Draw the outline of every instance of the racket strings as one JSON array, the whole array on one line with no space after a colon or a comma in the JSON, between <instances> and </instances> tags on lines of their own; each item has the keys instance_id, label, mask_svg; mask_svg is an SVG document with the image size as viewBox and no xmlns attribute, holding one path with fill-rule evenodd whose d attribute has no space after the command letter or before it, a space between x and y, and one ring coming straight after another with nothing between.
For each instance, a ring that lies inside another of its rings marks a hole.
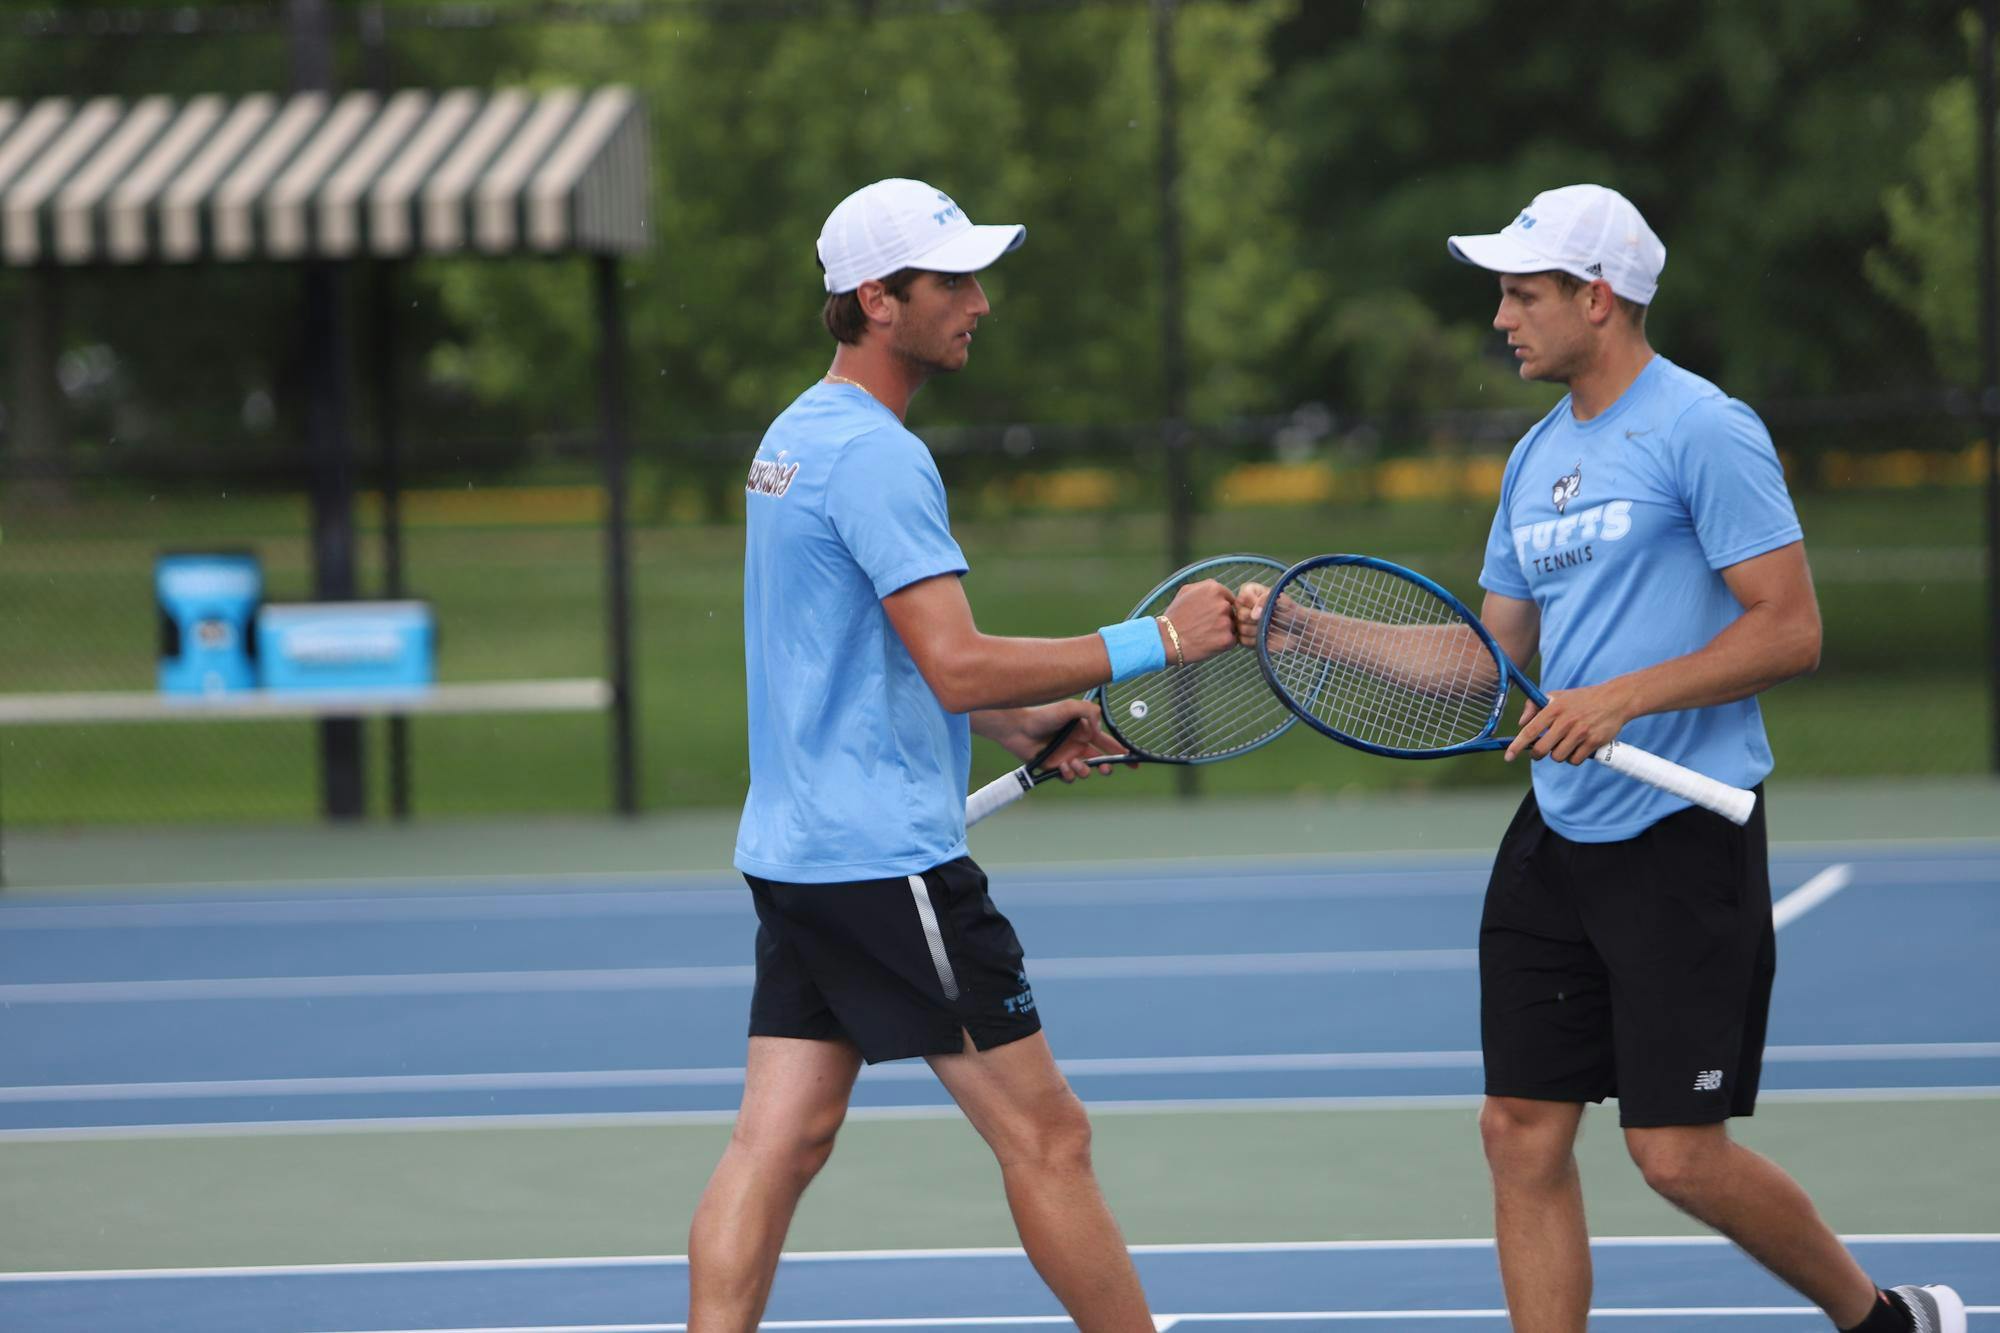
<instances>
[{"instance_id":1,"label":"racket strings","mask_svg":"<svg viewBox=\"0 0 2000 1333\"><path fill-rule=\"evenodd\" d=\"M1191 761L1213 759L1240 752L1269 738L1289 725L1291 714L1264 682L1255 653L1239 646L1197 663L1173 667L1105 687L1104 706L1107 717L1133 749L1158 758ZM1215 579L1233 592L1249 581L1275 582L1281 569L1263 562L1203 567L1198 577ZM1170 604L1177 587L1166 589L1136 612L1134 617L1158 615Z\"/></svg>"},{"instance_id":2,"label":"racket strings","mask_svg":"<svg viewBox=\"0 0 2000 1333\"><path fill-rule=\"evenodd\" d=\"M1244 748L1281 730L1289 716L1261 678L1253 652L1234 647L1204 663L1172 668L1107 691L1107 706L1114 725L1136 748L1160 757L1182 759L1212 758Z\"/></svg>"},{"instance_id":3,"label":"racket strings","mask_svg":"<svg viewBox=\"0 0 2000 1333\"><path fill-rule=\"evenodd\" d=\"M1315 719L1346 736L1385 748L1416 751L1441 749L1484 737L1492 728L1505 683L1491 651L1454 608L1417 583L1368 566L1337 563L1308 569L1283 590L1270 631L1277 643L1269 654L1280 688Z\"/></svg>"}]
</instances>

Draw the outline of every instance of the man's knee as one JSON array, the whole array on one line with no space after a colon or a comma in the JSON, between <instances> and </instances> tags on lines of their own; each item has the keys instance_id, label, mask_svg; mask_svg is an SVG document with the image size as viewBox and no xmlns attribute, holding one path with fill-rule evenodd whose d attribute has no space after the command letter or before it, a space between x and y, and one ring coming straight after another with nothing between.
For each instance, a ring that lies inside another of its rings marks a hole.
<instances>
[{"instance_id":1,"label":"man's knee","mask_svg":"<svg viewBox=\"0 0 2000 1333\"><path fill-rule=\"evenodd\" d=\"M992 1145L1003 1166L1020 1165L1046 1170L1087 1171L1091 1168L1092 1129L1082 1103L1066 1089L1060 1094L1043 1100L1011 1123L1002 1140Z\"/></svg>"},{"instance_id":2,"label":"man's knee","mask_svg":"<svg viewBox=\"0 0 2000 1333\"><path fill-rule=\"evenodd\" d=\"M831 1157L844 1117L844 1107L840 1112L813 1117L794 1125L749 1127L739 1121L733 1137L734 1146L751 1157L765 1169L782 1173L804 1184L814 1178Z\"/></svg>"},{"instance_id":3,"label":"man's knee","mask_svg":"<svg viewBox=\"0 0 2000 1333\"><path fill-rule=\"evenodd\" d=\"M1665 1199L1684 1208L1698 1201L1717 1170L1721 1154L1727 1151L1729 1141L1721 1126L1692 1126L1627 1130L1626 1137L1628 1152L1648 1186Z\"/></svg>"},{"instance_id":4,"label":"man's knee","mask_svg":"<svg viewBox=\"0 0 2000 1333\"><path fill-rule=\"evenodd\" d=\"M1526 1184L1557 1182L1567 1177L1574 1169L1573 1149L1578 1111L1570 1104L1533 1102L1521 1099L1488 1097L1482 1106L1479 1122L1483 1149L1493 1176Z\"/></svg>"}]
</instances>

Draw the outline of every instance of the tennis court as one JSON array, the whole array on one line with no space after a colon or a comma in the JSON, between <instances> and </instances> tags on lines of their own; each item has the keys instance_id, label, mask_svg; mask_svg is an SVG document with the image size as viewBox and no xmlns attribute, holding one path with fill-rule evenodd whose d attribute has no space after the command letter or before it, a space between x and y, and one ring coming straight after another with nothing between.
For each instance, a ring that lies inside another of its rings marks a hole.
<instances>
[{"instance_id":1,"label":"tennis court","mask_svg":"<svg viewBox=\"0 0 2000 1333\"><path fill-rule=\"evenodd\" d=\"M685 1310L684 1224L740 1094L751 913L744 893L717 874L604 873L72 888L0 898L0 1046L11 1053L0 1101L0 1177L9 1198L0 1326L53 1330L672 1329ZM1504 1326L1473 1115L1479 1083L1473 946L1484 868L1472 826L1463 851L1307 853L1017 864L995 874L996 894L1019 926L1058 1057L1097 1115L1099 1165L1164 1323L1316 1327ZM2000 1327L2000 882L2000 840L1962 837L1890 842L1782 841L1773 849L1782 959L1761 1111L1739 1134L1799 1176L1879 1279L1953 1282L1975 1309L1974 1327ZM767 1318L776 1327L1000 1327L1065 1322L1016 1249L986 1154L919 1064L865 1071L840 1152L802 1208ZM1604 1110L1589 1119L1582 1151L1598 1245L1598 1313L1634 1328L1816 1326L1801 1300L1645 1193ZM1018 822L1022 831L1106 821L1052 794ZM1185 807L1193 822L1249 818L1235 803Z\"/></svg>"}]
</instances>

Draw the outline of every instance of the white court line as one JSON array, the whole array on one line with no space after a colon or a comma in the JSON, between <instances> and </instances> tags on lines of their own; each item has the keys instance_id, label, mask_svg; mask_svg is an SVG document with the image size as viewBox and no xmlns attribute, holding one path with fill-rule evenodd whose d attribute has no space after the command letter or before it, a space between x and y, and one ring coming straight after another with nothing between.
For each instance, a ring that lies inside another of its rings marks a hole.
<instances>
[{"instance_id":1,"label":"white court line","mask_svg":"<svg viewBox=\"0 0 2000 1333\"><path fill-rule=\"evenodd\" d=\"M503 994L744 988L755 982L753 964L634 968L495 971L283 977L209 978L0 984L0 1005L482 994ZM1471 970L1477 966L1476 949L1430 949L1046 958L1031 963L1036 980L1172 979L1202 977Z\"/></svg>"},{"instance_id":2,"label":"white court line","mask_svg":"<svg viewBox=\"0 0 2000 1333\"><path fill-rule=\"evenodd\" d=\"M1773 910L1774 929L1782 929L1848 886L1853 877L1851 864L1843 863L1826 867L1777 903Z\"/></svg>"},{"instance_id":3,"label":"white court line","mask_svg":"<svg viewBox=\"0 0 2000 1333\"><path fill-rule=\"evenodd\" d=\"M1153 1315L1154 1328L1161 1333L1185 1323L1370 1322L1506 1320L1505 1308L1451 1308L1420 1310L1260 1311ZM951 1328L1010 1326L1073 1326L1070 1317L1061 1315L1019 1315L775 1320L760 1321L760 1330L813 1330ZM1704 1306L1700 1307L1593 1307L1588 1314L1597 1319L1694 1317L1809 1318L1824 1321L1824 1315L1815 1307ZM453 1329L355 1330L351 1333L685 1333L685 1323L649 1323L645 1324L535 1325L480 1326ZM2000 1313L2000 1306L1967 1306L1968 1314Z\"/></svg>"},{"instance_id":4,"label":"white court line","mask_svg":"<svg viewBox=\"0 0 2000 1333\"><path fill-rule=\"evenodd\" d=\"M15 921L14 913L116 911L128 907L151 912L175 908L291 906L314 892L341 895L316 902L363 906L373 901L408 902L401 889L464 889L468 895L556 885L578 885L579 893L556 895L573 899L594 897L589 885L632 884L631 894L726 894L740 899L744 892L718 862L717 870L626 870L364 875L341 879L317 877L299 879L126 881L26 889L40 900L97 895L147 895L178 892L275 892L288 898L235 903L148 904L134 901L46 906L37 901L0 903L0 921ZM1490 846L1444 849L1388 849L1372 851L1254 852L1009 862L990 867L1004 877L1009 895L1025 880L1078 877L1100 882L1237 881L1232 899L1242 894L1245 867L1257 872L1248 890L1254 893L1259 880L1336 875L1433 875L1476 870L1482 878L1470 891L1483 893L1483 875L1492 858ZM1978 883L1999 884L1993 870L2000 857L2000 840L1987 835L1771 840L1773 860L1803 860L1830 853L1901 868L1914 857L1933 855L1940 862L1971 862ZM381 896L352 896L357 885L378 891Z\"/></svg>"},{"instance_id":5,"label":"white court line","mask_svg":"<svg viewBox=\"0 0 2000 1333\"><path fill-rule=\"evenodd\" d=\"M737 1113L733 1107L685 1111L587 1112L182 1122L0 1129L0 1143L113 1141L145 1139L282 1137L305 1135L497 1130L713 1126L734 1124ZM1267 1113L1301 1111L1467 1109L1481 1103L1478 1095L1461 1095L1276 1099L1206 1099L1087 1102L1094 1116L1235 1112ZM962 1113L952 1102L849 1107L845 1120L891 1122L962 1119ZM1951 1099L1964 1099L1961 1089L1945 1089ZM2000 1096L2000 1086L1982 1090L1985 1097Z\"/></svg>"},{"instance_id":6,"label":"white court line","mask_svg":"<svg viewBox=\"0 0 2000 1333\"><path fill-rule=\"evenodd\" d=\"M300 925L339 922L394 923L598 917L705 915L752 916L747 889L638 886L623 890L598 889L556 892L520 892L502 884L484 888L475 884L456 894L383 891L380 895L361 896L147 901L143 899L84 902L36 900L0 906L0 929L128 929L226 925ZM540 883L560 882L562 877L552 875Z\"/></svg>"},{"instance_id":7,"label":"white court line","mask_svg":"<svg viewBox=\"0 0 2000 1333\"><path fill-rule=\"evenodd\" d=\"M1963 1043L1865 1043L1824 1045L1804 1044L1766 1047L1765 1058L1767 1062L1812 1062L1980 1059L2000 1057L2000 1042L1967 1042Z\"/></svg>"},{"instance_id":8,"label":"white court line","mask_svg":"<svg viewBox=\"0 0 2000 1333\"><path fill-rule=\"evenodd\" d=\"M0 1086L0 1104L59 1101L115 1101L195 1098L571 1090L676 1087L734 1087L744 1083L745 1067L661 1068L656 1069L352 1076ZM1058 1059L1059 1068L1070 1077L1113 1077L1388 1071L1419 1069L1479 1069L1482 1063L1479 1051L1410 1051L1078 1058ZM1846 1063L1888 1061L2000 1059L2000 1042L1930 1043L1771 1046L1765 1052L1766 1063ZM929 1082L933 1076L925 1063L901 1063L868 1067L861 1077L867 1082Z\"/></svg>"},{"instance_id":9,"label":"white court line","mask_svg":"<svg viewBox=\"0 0 2000 1333\"><path fill-rule=\"evenodd\" d=\"M640 1087L741 1086L745 1077L744 1067L509 1073L301 1077L297 1078L0 1086L0 1104L55 1101L110 1101L215 1097L439 1093L481 1091L596 1090ZM1318 1070L1376 1071L1433 1068L1479 1068L1479 1052L1417 1051L1343 1054L1067 1059L1057 1062L1066 1074L1120 1076L1200 1073L1299 1072ZM925 1063L870 1066L861 1076L869 1082L930 1082L934 1077ZM2000 1056L2000 1043L1994 1043L1993 1055Z\"/></svg>"},{"instance_id":10,"label":"white court line","mask_svg":"<svg viewBox=\"0 0 2000 1333\"><path fill-rule=\"evenodd\" d=\"M684 989L718 989L748 986L754 982L755 966L746 964L644 968L625 968L225 978L209 978L0 984L0 1004L57 1004L483 994L513 994Z\"/></svg>"},{"instance_id":11,"label":"white court line","mask_svg":"<svg viewBox=\"0 0 2000 1333\"><path fill-rule=\"evenodd\" d=\"M672 876L614 873L382 879L376 892L354 894L354 881L305 882L293 890L271 883L122 885L69 888L37 898L0 902L0 927L104 928L354 920L435 920L573 917L590 908L614 915L751 914L749 891L740 885L718 885L714 875L689 876L685 887L672 883ZM1126 860L1004 868L997 891L1005 901L1089 902L1148 901L1158 895L1217 901L1357 896L1357 887L1337 880L1382 881L1361 887L1370 896L1410 893L1423 880L1449 880L1444 891L1474 895L1484 892L1483 863L1436 857L1414 866L1332 855L1303 862L1297 855L1276 856L1246 877L1246 866L1258 856L1150 862ZM146 902L142 894L234 888L250 893L266 887L287 894L283 897ZM522 887L594 882L628 884L631 888L536 892ZM111 902L74 902L58 900L98 893L121 895ZM400 884L425 891L399 894ZM319 889L336 896L311 897Z\"/></svg>"},{"instance_id":12,"label":"white court line","mask_svg":"<svg viewBox=\"0 0 2000 1333\"><path fill-rule=\"evenodd\" d=\"M685 1267L687 1255L644 1255L400 1261L25 1272L0 1272L0 1283L268 1276L343 1276L645 1267ZM1126 1247L1134 1255L1266 1254L1491 1249L1495 1241L1489 1237L1142 1244ZM1026 1258L1023 1248L996 1246L804 1251L785 1251L782 1261L786 1264ZM1846 1244L2000 1244L2000 1233L1842 1233L1839 1238ZM1733 1243L1716 1234L1687 1235L1593 1236L1588 1243L1594 1248L1656 1248L1723 1247Z\"/></svg>"}]
</instances>

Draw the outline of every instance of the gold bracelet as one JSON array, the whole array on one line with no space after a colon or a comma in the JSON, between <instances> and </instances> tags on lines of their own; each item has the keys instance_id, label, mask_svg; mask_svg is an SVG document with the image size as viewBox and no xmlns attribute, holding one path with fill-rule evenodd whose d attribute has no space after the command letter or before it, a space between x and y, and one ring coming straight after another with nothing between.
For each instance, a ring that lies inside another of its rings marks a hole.
<instances>
[{"instance_id":1,"label":"gold bracelet","mask_svg":"<svg viewBox=\"0 0 2000 1333\"><path fill-rule=\"evenodd\" d=\"M1181 639L1175 626L1168 616L1160 613L1156 618L1166 630L1173 645L1177 666L1186 667L1186 662Z\"/></svg>"}]
</instances>

